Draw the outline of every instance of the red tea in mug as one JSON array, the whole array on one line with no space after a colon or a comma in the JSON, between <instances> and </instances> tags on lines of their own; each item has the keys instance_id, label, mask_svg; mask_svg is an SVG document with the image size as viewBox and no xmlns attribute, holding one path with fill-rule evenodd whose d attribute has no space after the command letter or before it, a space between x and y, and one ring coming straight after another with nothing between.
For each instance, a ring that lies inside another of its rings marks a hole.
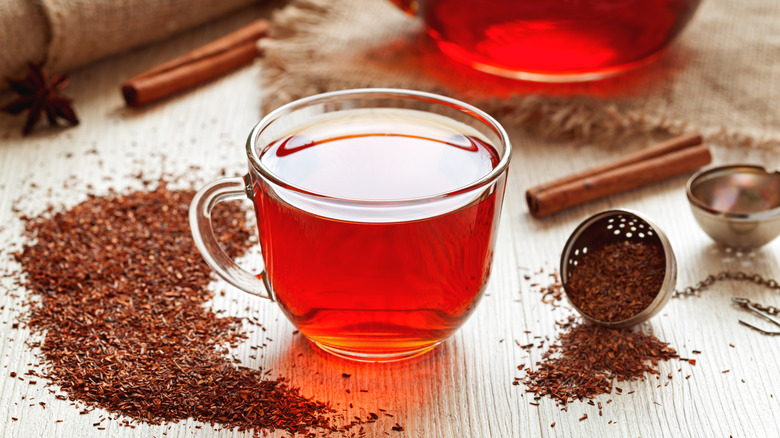
<instances>
[{"instance_id":1,"label":"red tea in mug","mask_svg":"<svg viewBox=\"0 0 780 438\"><path fill-rule=\"evenodd\" d=\"M264 147L259 154L261 163L286 184L297 187L295 191L261 180L254 182L253 194L267 276L279 305L294 325L308 338L328 351L352 357L390 357L429 350L453 333L473 311L487 283L506 176L482 190L458 195L457 190L487 176L499 162L499 153L471 128L434 114L398 109L343 111L313 123ZM411 205L399 201L450 193L450 195ZM316 192L319 196L308 198L300 191ZM332 202L321 202L322 196L332 197Z\"/></svg>"},{"instance_id":2,"label":"red tea in mug","mask_svg":"<svg viewBox=\"0 0 780 438\"><path fill-rule=\"evenodd\" d=\"M455 59L485 71L519 78L554 81L598 78L629 69L648 59L665 47L680 33L698 7L701 0L420 0L418 13L424 18L429 32L443 51ZM409 0L393 0L404 7Z\"/></svg>"}]
</instances>

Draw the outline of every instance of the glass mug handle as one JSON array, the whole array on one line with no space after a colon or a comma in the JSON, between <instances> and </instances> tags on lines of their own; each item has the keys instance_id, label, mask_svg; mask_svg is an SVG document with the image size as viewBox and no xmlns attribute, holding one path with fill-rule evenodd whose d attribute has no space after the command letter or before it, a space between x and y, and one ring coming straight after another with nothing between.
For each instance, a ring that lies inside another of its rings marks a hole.
<instances>
[{"instance_id":1,"label":"glass mug handle","mask_svg":"<svg viewBox=\"0 0 780 438\"><path fill-rule=\"evenodd\" d=\"M233 259L226 254L217 241L212 225L211 214L213 207L220 202L247 198L251 198L251 190L247 175L243 178L239 177L225 178L213 181L209 183L196 193L191 203L189 213L189 219L192 236L196 246L209 266L226 281L244 291L263 298L274 300L267 284L258 277L265 278L265 270L258 276L254 275L237 265Z\"/></svg>"}]
</instances>

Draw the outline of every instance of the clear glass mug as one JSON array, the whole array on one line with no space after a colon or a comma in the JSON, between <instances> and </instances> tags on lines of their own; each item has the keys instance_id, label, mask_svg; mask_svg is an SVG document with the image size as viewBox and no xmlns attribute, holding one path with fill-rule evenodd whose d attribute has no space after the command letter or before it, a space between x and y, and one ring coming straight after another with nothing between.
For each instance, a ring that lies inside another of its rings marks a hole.
<instances>
[{"instance_id":1,"label":"clear glass mug","mask_svg":"<svg viewBox=\"0 0 780 438\"><path fill-rule=\"evenodd\" d=\"M249 293L274 300L300 333L324 350L346 358L365 361L392 361L412 357L429 351L456 331L474 311L488 280L512 147L503 128L491 116L465 103L429 93L388 89L345 90L313 96L283 106L263 118L250 134L246 148L250 171L244 178L226 178L209 183L193 198L189 218L195 243L208 264L228 282ZM237 266L219 247L211 226L211 209L218 202L247 198L253 200L265 269L257 276Z\"/></svg>"},{"instance_id":2,"label":"clear glass mug","mask_svg":"<svg viewBox=\"0 0 780 438\"><path fill-rule=\"evenodd\" d=\"M520 79L545 82L563 82L593 80L613 76L641 65L657 57L680 33L689 22L702 0L390 0L408 13L422 17L429 33L443 52L456 60L488 73Z\"/></svg>"}]
</instances>

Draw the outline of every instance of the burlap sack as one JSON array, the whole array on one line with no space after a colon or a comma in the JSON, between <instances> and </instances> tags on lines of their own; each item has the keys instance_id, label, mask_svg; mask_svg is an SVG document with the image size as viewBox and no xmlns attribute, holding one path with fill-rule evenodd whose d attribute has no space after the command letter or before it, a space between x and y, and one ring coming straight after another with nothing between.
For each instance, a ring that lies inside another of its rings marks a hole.
<instances>
[{"instance_id":1,"label":"burlap sack","mask_svg":"<svg viewBox=\"0 0 780 438\"><path fill-rule=\"evenodd\" d=\"M780 112L775 109L780 94L780 2L761 0L704 0L689 26L666 54L645 68L605 81L581 84L534 84L492 77L460 65L440 54L425 34L421 22L400 12L387 0L295 0L274 17L273 39L260 41L266 51L263 88L266 93L264 104L268 109L303 96L330 90L360 87L398 87L432 91L466 100L497 116L505 123L520 125L552 137L575 137L590 141L616 142L625 137L652 133L669 134L698 129L712 142L727 145L745 145L770 148L780 148Z\"/></svg>"},{"instance_id":2,"label":"burlap sack","mask_svg":"<svg viewBox=\"0 0 780 438\"><path fill-rule=\"evenodd\" d=\"M161 39L253 2L253 0L38 0L2 0L0 7L0 78L22 74L28 62L44 62L51 71L63 71L83 65L105 56Z\"/></svg>"}]
</instances>

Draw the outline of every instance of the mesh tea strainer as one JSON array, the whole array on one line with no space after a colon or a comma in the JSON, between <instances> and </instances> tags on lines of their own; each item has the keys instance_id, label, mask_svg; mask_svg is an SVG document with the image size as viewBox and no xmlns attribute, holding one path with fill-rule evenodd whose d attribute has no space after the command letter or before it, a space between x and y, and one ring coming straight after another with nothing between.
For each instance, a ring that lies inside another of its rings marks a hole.
<instances>
[{"instance_id":1,"label":"mesh tea strainer","mask_svg":"<svg viewBox=\"0 0 780 438\"><path fill-rule=\"evenodd\" d=\"M666 236L653 222L640 213L623 209L615 209L596 214L585 220L573 231L565 245L560 262L561 282L571 304L589 322L614 328L631 326L647 320L658 312L669 300L674 292L677 271L674 253ZM587 293L583 292L582 284L586 284ZM593 310L609 308L609 312Z\"/></svg>"}]
</instances>

